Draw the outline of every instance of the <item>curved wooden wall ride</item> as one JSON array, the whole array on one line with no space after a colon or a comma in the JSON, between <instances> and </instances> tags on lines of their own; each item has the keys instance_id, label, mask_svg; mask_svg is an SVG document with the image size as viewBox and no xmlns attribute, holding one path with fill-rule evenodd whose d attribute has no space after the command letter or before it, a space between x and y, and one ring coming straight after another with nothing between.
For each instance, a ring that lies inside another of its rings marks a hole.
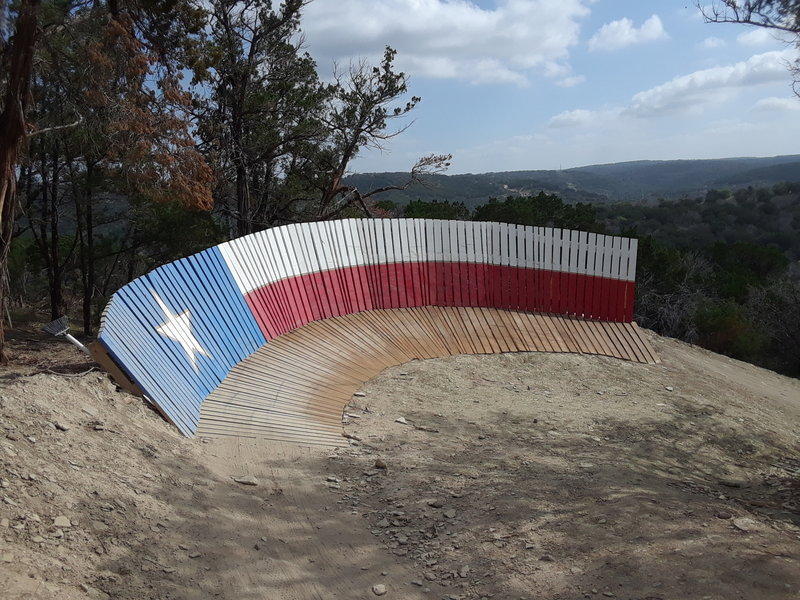
<instances>
[{"instance_id":1,"label":"curved wooden wall ride","mask_svg":"<svg viewBox=\"0 0 800 600\"><path fill-rule=\"evenodd\" d=\"M119 289L104 311L98 343L158 409L186 435L242 435L327 444L341 444L341 412L357 387L387 366L421 358L463 353L486 353L528 350L595 353L644 362L656 362L656 357L632 321L637 240L574 231L490 223L412 219L352 220L288 225L245 236L159 268Z\"/></svg>"}]
</instances>

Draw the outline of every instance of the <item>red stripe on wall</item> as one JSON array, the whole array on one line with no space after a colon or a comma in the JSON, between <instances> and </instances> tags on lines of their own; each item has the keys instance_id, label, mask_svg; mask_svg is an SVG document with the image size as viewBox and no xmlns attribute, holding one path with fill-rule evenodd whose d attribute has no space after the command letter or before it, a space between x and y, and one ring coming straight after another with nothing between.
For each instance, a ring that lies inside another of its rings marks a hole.
<instances>
[{"instance_id":1,"label":"red stripe on wall","mask_svg":"<svg viewBox=\"0 0 800 600\"><path fill-rule=\"evenodd\" d=\"M360 266L324 271L286 279L252 291L246 295L246 301L267 340L312 321L346 314L351 311L431 305L448 306L477 306L503 308L533 312L550 312L582 316L587 318L631 322L635 283L593 276L478 263L415 262Z\"/></svg>"}]
</instances>

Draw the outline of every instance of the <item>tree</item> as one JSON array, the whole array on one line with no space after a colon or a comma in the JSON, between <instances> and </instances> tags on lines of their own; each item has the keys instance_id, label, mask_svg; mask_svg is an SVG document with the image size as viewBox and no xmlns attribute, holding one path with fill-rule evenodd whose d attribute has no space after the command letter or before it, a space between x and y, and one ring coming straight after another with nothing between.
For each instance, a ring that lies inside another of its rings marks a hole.
<instances>
[{"instance_id":1,"label":"tree","mask_svg":"<svg viewBox=\"0 0 800 600\"><path fill-rule=\"evenodd\" d=\"M466 220L470 218L470 212L462 202L437 201L427 202L420 200L410 202L404 207L403 216L406 218L421 218L455 220Z\"/></svg>"},{"instance_id":2,"label":"tree","mask_svg":"<svg viewBox=\"0 0 800 600\"><path fill-rule=\"evenodd\" d=\"M531 226L545 226L589 231L602 232L604 228L602 224L597 221L595 208L590 204L579 203L574 205L565 204L559 196L541 191L534 197L517 197L509 196L502 203L493 198L486 204L480 206L475 209L474 219L480 221L494 221L512 223Z\"/></svg>"},{"instance_id":3,"label":"tree","mask_svg":"<svg viewBox=\"0 0 800 600\"><path fill-rule=\"evenodd\" d=\"M376 195L389 190L399 190L423 181L426 175L447 169L451 155L429 155L418 160L404 183L364 191L342 182L352 162L364 148L380 148L384 142L403 132L408 125L391 130L390 121L406 116L421 99L414 96L403 102L407 91L407 75L394 69L395 50L386 47L380 67L362 61L351 64L347 70L335 69L332 83L320 82L314 61L301 48L300 16L305 0L290 0L273 10L271 2L214 0L210 5L208 28L211 32L205 50L208 62L196 78L195 106L205 150L213 156L219 183L215 192L216 210L230 218L234 235L243 235L281 223L306 220L327 220L356 210L371 215L370 203Z\"/></svg>"},{"instance_id":4,"label":"tree","mask_svg":"<svg viewBox=\"0 0 800 600\"><path fill-rule=\"evenodd\" d=\"M22 0L17 13L15 31L10 40L2 39L1 55L4 76L2 82L5 89L0 117L0 363L7 363L3 322L6 316L9 289L8 282L7 261L11 243L16 212L16 183L19 148L26 138L26 113L29 103L29 91L35 50L39 33L38 11L40 0Z\"/></svg>"},{"instance_id":5,"label":"tree","mask_svg":"<svg viewBox=\"0 0 800 600\"><path fill-rule=\"evenodd\" d=\"M767 366L779 369L783 372L795 376L800 376L800 275L787 273L772 280L765 286L751 288L749 297L745 306L750 319L769 335L773 351L770 358L773 363Z\"/></svg>"},{"instance_id":6,"label":"tree","mask_svg":"<svg viewBox=\"0 0 800 600\"><path fill-rule=\"evenodd\" d=\"M98 180L108 181L113 171L118 189L160 201L177 201L193 207L210 206L210 169L197 151L185 112L186 98L179 83L182 70L191 65L194 37L202 24L191 0L155 3L150 0L54 1L23 0L9 13L15 24L14 34L0 46L4 68L0 80L4 97L0 119L0 308L4 317L7 295L6 262L16 220L18 176L30 175L28 191L34 196L49 187L47 210L38 214L51 233L39 238L52 256L47 268L56 267L61 260L52 253L58 246L54 192L63 197L67 186L76 214L78 248L84 288L84 330L91 329L94 288L94 203ZM58 306L58 273L54 272L52 302ZM47 137L43 144L23 145L33 136ZM21 156L38 157L20 169ZM55 103L51 87L64 92ZM37 78L42 85L32 90L31 82ZM5 356L0 332L0 360Z\"/></svg>"},{"instance_id":7,"label":"tree","mask_svg":"<svg viewBox=\"0 0 800 600\"><path fill-rule=\"evenodd\" d=\"M709 5L696 4L708 23L729 23L749 25L788 33L793 36L796 45L800 46L800 1L796 0L718 0ZM797 59L790 68L794 81L793 86L796 94L800 95L798 87L800 83L800 59Z\"/></svg>"},{"instance_id":8,"label":"tree","mask_svg":"<svg viewBox=\"0 0 800 600\"><path fill-rule=\"evenodd\" d=\"M204 46L206 62L196 75L195 108L206 152L212 155L217 172L216 207L221 212L232 217L237 235L252 233L273 223L292 204L284 192L299 155L307 146L312 149L323 133L320 117L323 99L330 91L318 81L315 64L308 54L301 54L298 41L300 12L305 0L289 0L275 10L271 3L258 0L215 0L210 3L207 24L210 34Z\"/></svg>"},{"instance_id":9,"label":"tree","mask_svg":"<svg viewBox=\"0 0 800 600\"><path fill-rule=\"evenodd\" d=\"M332 92L327 99L323 120L327 135L318 152L313 156L308 181L319 192L315 218L321 220L334 218L353 203L369 213L365 200L384 191L405 189L411 184L423 182L427 175L439 173L447 169L452 156L448 154L433 154L422 158L412 167L409 179L403 185L383 187L366 192L342 183L349 165L363 148L383 149L385 142L405 131L409 124L393 130L389 128L389 122L407 115L422 99L414 95L403 104L402 99L408 91L408 78L406 73L394 71L395 50L387 45L380 66L372 66L363 61L351 63L346 73L335 70ZM395 102L401 103L393 107L389 106Z\"/></svg>"}]
</instances>

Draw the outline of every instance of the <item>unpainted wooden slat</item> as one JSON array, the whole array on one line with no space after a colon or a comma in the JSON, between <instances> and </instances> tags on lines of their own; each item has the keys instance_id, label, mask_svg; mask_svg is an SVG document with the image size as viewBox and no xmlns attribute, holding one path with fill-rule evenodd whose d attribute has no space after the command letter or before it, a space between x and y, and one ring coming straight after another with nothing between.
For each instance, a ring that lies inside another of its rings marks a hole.
<instances>
[{"instance_id":1,"label":"unpainted wooden slat","mask_svg":"<svg viewBox=\"0 0 800 600\"><path fill-rule=\"evenodd\" d=\"M632 322L628 324L632 333L632 337L645 352L645 354L648 358L648 362L652 364L659 364L661 361L657 354L638 326L636 322Z\"/></svg>"}]
</instances>

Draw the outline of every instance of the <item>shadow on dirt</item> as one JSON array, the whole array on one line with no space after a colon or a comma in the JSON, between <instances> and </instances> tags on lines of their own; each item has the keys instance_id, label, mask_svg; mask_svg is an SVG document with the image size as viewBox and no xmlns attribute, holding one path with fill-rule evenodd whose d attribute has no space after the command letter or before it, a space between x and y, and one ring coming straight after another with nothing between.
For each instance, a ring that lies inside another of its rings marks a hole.
<instances>
[{"instance_id":1,"label":"shadow on dirt","mask_svg":"<svg viewBox=\"0 0 800 600\"><path fill-rule=\"evenodd\" d=\"M385 438L383 455L389 465L400 465L366 486L356 483L359 472L369 468L370 457L350 457L351 488L363 499L370 525L388 548L407 548L420 573L433 570L437 580L453 588L457 597L520 597L573 598L603 596L635 599L680 598L794 598L800 586L797 558L800 516L797 504L798 477L776 466L790 452L771 439L733 430L715 421L713 408L687 405L670 419L636 424L607 418L594 424L592 436L547 431L540 425L499 413L480 424L450 417L436 425L442 432L412 439L405 433ZM407 464L406 446L425 447L425 466ZM463 565L469 565L469 574L463 578Z\"/></svg>"},{"instance_id":2,"label":"shadow on dirt","mask_svg":"<svg viewBox=\"0 0 800 600\"><path fill-rule=\"evenodd\" d=\"M180 473L180 478L163 478L158 496L174 509L171 515L143 514L143 530L128 537L136 542L128 545L124 553L107 562L104 573L94 584L114 599L196 599L218 598L243 599L288 598L309 599L370 597L372 584L399 579L406 588L411 577L397 577L397 567L386 562L389 555L351 513L346 498L339 491L326 489L326 453L312 453L302 457L266 457L253 466L256 471L262 470L257 486L240 485L229 478L223 478L184 456L161 457L155 448L144 448L143 453L166 473ZM287 488L287 480L311 483ZM410 592L406 598L423 597ZM206 447L213 452L213 443Z\"/></svg>"}]
</instances>

